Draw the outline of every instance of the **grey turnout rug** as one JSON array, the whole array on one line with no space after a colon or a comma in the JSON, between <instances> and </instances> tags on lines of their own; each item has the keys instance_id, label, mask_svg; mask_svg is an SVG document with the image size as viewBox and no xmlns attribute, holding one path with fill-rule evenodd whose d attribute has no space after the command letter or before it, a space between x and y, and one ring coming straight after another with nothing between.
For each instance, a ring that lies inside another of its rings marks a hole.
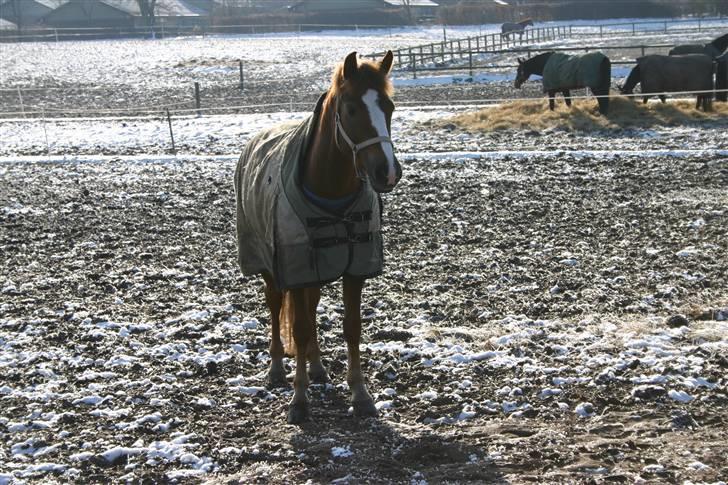
<instances>
[{"instance_id":1,"label":"grey turnout rug","mask_svg":"<svg viewBox=\"0 0 728 485\"><path fill-rule=\"evenodd\" d=\"M600 87L605 82L603 81L600 67L606 56L598 51L580 56L570 56L559 53L555 53L550 56L544 67L543 76L543 91L547 92L552 90L573 89L587 87Z\"/></svg>"},{"instance_id":2,"label":"grey turnout rug","mask_svg":"<svg viewBox=\"0 0 728 485\"><path fill-rule=\"evenodd\" d=\"M302 188L301 166L319 117L323 100L322 96L313 114L302 122L285 124L260 132L247 144L238 162L235 174L235 189L237 212L238 261L242 272L247 275L258 274L266 271L273 276L279 290L318 285L333 281L345 274L367 278L381 274L383 266L383 246L381 232L381 213L379 196L366 181L349 207L339 214L329 212L312 203L304 194Z\"/></svg>"}]
</instances>

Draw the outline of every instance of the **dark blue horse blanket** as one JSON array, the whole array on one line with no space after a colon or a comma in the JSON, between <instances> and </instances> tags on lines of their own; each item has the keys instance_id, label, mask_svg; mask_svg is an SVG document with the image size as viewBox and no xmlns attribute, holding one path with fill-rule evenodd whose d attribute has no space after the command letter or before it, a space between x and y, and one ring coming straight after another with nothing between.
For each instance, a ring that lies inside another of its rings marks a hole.
<instances>
[{"instance_id":1,"label":"dark blue horse blanket","mask_svg":"<svg viewBox=\"0 0 728 485\"><path fill-rule=\"evenodd\" d=\"M238 262L243 273L249 275L267 272L272 275L279 290L314 286L333 281L345 274L366 278L381 274L383 267L383 246L381 232L381 213L379 196L366 180L362 181L361 189L349 206L341 213L332 213L313 203L303 192L301 169L308 147L317 126L323 100L322 96L314 113L302 122L285 124L263 131L250 140L241 155L235 173L235 187L237 218Z\"/></svg>"},{"instance_id":2,"label":"dark blue horse blanket","mask_svg":"<svg viewBox=\"0 0 728 485\"><path fill-rule=\"evenodd\" d=\"M588 87L601 87L610 81L611 72L604 74L601 69L602 63L607 57L599 51L579 56L571 56L559 53L552 54L547 61L543 73L543 92Z\"/></svg>"}]
</instances>

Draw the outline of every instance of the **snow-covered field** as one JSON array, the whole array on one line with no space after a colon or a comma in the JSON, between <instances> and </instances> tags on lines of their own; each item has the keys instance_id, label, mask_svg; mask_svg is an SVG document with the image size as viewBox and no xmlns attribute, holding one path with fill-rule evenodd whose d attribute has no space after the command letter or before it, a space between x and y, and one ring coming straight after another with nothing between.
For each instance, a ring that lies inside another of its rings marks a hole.
<instances>
[{"instance_id":1,"label":"snow-covered field","mask_svg":"<svg viewBox=\"0 0 728 485\"><path fill-rule=\"evenodd\" d=\"M173 118L178 155L172 155L165 119L4 120L0 130L0 483L166 481L309 483L659 482L715 483L728 477L726 434L728 427L728 147L724 123L583 133L559 129L470 134L423 123L453 115L455 108L402 105L395 113L392 135L405 173L400 186L385 198L386 274L369 282L363 298L365 369L381 418L358 422L349 412L339 283L326 287L318 312L322 350L333 382L311 388L313 423L298 427L284 424L290 389L266 389L268 319L259 279L240 276L235 260L232 172L241 147L258 129L307 115L301 106L289 112ZM423 29L353 35L277 36L19 45L19 49L51 64L36 67L37 77L23 77L34 69L23 55L0 68L1 86L75 84L155 92L191 78L173 66L194 59L257 59L262 75L294 79L296 71L322 88L334 61L350 50L368 51L436 38L442 31ZM320 52L315 65L300 52ZM448 96L446 85L432 92Z\"/></svg>"}]
</instances>

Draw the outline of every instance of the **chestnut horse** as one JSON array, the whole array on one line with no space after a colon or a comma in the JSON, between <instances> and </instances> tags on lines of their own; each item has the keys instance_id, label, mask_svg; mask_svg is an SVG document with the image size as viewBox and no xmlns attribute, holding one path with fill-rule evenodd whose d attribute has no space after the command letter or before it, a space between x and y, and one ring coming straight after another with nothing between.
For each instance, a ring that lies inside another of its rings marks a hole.
<instances>
[{"instance_id":1,"label":"chestnut horse","mask_svg":"<svg viewBox=\"0 0 728 485\"><path fill-rule=\"evenodd\" d=\"M391 100L392 86L389 78L393 57L391 50L378 62L359 61L354 51L335 69L330 88L319 103L316 114L309 121L311 128L299 164L299 185L307 200L326 212L319 219L335 219L346 224L352 224L345 212L348 204L364 191L371 191L371 200L379 200L378 193L390 192L401 178L402 172L394 153L390 137L391 121L394 105ZM287 422L294 424L311 419L307 390L310 378L316 382L327 382L328 376L321 360L316 327L316 311L320 297L320 287L329 281L321 281L301 286L281 284L280 265L259 270L265 280L265 299L271 314L271 329L269 382L275 386L288 385L283 360L285 353L295 355L294 394L289 406ZM343 331L348 350L347 382L351 390L354 415L361 417L377 416L377 409L366 385L360 362L361 317L360 312L361 296L365 278L376 274L351 275L351 260L357 253L351 249L357 235L347 229L348 238L328 238L328 242L340 248L349 247L349 263L343 272L333 277L343 277L343 302L344 306ZM243 153L236 174L236 196L238 203L238 228L239 258L246 257L241 252L249 240L259 235L250 232L242 234L247 226L241 225L242 198L246 189L240 182L244 177L245 165L256 153L264 152L263 158L274 156L268 151L283 143L262 133L262 143L251 141L254 146ZM378 201L374 206L376 221L381 215ZM313 240L310 255L316 252ZM377 244L377 254L381 253L381 245Z\"/></svg>"}]
</instances>

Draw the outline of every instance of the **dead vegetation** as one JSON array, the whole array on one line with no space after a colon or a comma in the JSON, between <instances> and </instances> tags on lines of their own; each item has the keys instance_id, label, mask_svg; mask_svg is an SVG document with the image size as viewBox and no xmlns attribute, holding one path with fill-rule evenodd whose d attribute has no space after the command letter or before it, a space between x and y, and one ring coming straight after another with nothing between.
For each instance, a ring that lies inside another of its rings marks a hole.
<instances>
[{"instance_id":1,"label":"dead vegetation","mask_svg":"<svg viewBox=\"0 0 728 485\"><path fill-rule=\"evenodd\" d=\"M485 132L497 130L522 130L527 129L538 130L560 128L581 131L595 131L609 129L666 127L712 123L728 123L728 104L713 102L713 111L705 112L696 110L694 100L677 100L664 103L656 102L642 103L641 98L631 99L615 95L611 100L609 113L606 117L599 115L595 99L579 99L574 101L571 108L567 107L561 97L557 97L557 105L555 111L549 111L547 98L535 100L509 102L477 111L460 114L453 117L430 122L434 127L456 129L470 132Z\"/></svg>"}]
</instances>

